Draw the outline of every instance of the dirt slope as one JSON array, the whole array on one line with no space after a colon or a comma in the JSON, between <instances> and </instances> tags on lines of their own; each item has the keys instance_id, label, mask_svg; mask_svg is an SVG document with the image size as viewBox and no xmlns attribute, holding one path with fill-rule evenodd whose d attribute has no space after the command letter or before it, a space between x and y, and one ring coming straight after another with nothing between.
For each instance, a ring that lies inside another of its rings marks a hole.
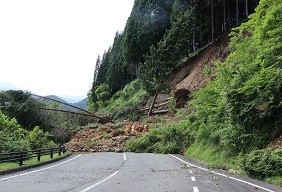
<instances>
[{"instance_id":1,"label":"dirt slope","mask_svg":"<svg viewBox=\"0 0 282 192\"><path fill-rule=\"evenodd\" d=\"M205 86L209 80L215 77L215 65L216 61L224 61L227 57L229 53L228 42L228 38L229 37L225 36L220 39L216 41L212 44L206 49L202 51L196 56L176 70L175 70L173 75L168 79L167 84L169 84L173 93L177 92L177 90L181 89L185 89L189 91L189 92L193 92Z\"/></svg>"}]
</instances>

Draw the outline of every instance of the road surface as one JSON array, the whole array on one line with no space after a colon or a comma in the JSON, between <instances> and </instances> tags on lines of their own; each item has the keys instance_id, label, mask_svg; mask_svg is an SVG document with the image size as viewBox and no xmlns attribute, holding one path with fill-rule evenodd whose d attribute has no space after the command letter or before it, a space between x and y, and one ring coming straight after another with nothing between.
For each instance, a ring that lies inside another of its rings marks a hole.
<instances>
[{"instance_id":1,"label":"road surface","mask_svg":"<svg viewBox=\"0 0 282 192\"><path fill-rule=\"evenodd\" d=\"M0 191L7 192L86 192L98 191L99 192L112 192L116 191L125 192L220 192L278 192L282 192L282 189L274 186L253 180L240 179L238 176L228 176L217 171L210 170L186 159L183 156L177 155L121 153L93 153L89 154L77 154L61 161L37 168L27 170L7 175L0 176Z\"/></svg>"}]
</instances>

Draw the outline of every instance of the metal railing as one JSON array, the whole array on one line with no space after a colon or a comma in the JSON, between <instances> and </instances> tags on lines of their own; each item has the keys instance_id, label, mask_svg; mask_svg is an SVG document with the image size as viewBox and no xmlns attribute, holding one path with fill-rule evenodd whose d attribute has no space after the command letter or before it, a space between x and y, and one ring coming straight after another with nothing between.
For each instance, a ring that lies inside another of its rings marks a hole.
<instances>
[{"instance_id":1,"label":"metal railing","mask_svg":"<svg viewBox=\"0 0 282 192\"><path fill-rule=\"evenodd\" d=\"M9 162L18 162L20 167L21 166L22 166L24 161L30 159L34 157L37 157L37 160L40 161L42 156L46 155L50 155L50 158L53 159L53 155L57 153L58 153L60 157L63 152L63 155L66 151L65 147L63 146L59 146L61 147L47 149L47 148L33 150L27 151L22 151L6 153L0 153L0 163Z\"/></svg>"}]
</instances>

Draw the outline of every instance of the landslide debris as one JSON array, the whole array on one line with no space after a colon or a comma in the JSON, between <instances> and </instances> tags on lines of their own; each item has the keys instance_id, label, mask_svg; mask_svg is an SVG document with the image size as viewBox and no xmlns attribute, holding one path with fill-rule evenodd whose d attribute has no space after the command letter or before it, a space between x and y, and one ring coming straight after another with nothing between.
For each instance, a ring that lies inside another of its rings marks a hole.
<instances>
[{"instance_id":1,"label":"landslide debris","mask_svg":"<svg viewBox=\"0 0 282 192\"><path fill-rule=\"evenodd\" d=\"M106 124L99 127L83 127L76 133L73 136L69 142L65 144L68 149L73 152L122 152L126 142L129 138L138 137L148 131L148 125L144 125L138 122L124 121L120 122L118 127L111 123Z\"/></svg>"},{"instance_id":2,"label":"landslide debris","mask_svg":"<svg viewBox=\"0 0 282 192\"><path fill-rule=\"evenodd\" d=\"M206 84L216 76L216 69L215 71L217 61L225 61L230 52L228 45L229 39L227 36L223 36L205 49L199 52L197 56L194 57L185 64L175 70L174 74L168 79L168 83L171 88L173 93L174 93L181 89L186 89L190 92L194 92L206 86Z\"/></svg>"}]
</instances>

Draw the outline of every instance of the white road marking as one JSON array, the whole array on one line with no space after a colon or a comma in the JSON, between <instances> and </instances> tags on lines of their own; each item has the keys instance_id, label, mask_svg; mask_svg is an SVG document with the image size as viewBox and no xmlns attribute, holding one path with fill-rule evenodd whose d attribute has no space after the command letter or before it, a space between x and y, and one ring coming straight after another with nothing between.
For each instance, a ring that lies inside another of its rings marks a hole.
<instances>
[{"instance_id":1,"label":"white road marking","mask_svg":"<svg viewBox=\"0 0 282 192\"><path fill-rule=\"evenodd\" d=\"M21 174L15 175L8 177L0 179L0 181L8 180L9 179L22 176L27 175L29 174L38 172L46 170L51 168L56 167L60 165L64 164L73 160L81 156L81 154L73 158L55 165L40 169L36 170Z\"/></svg>"},{"instance_id":2,"label":"white road marking","mask_svg":"<svg viewBox=\"0 0 282 192\"><path fill-rule=\"evenodd\" d=\"M168 155L171 156L186 164L190 166L197 167L195 168L201 169L205 171L210 171L208 169L197 166L189 163L185 161L180 158L170 154Z\"/></svg>"},{"instance_id":3,"label":"white road marking","mask_svg":"<svg viewBox=\"0 0 282 192\"><path fill-rule=\"evenodd\" d=\"M191 178L192 181L196 181L196 179L193 175Z\"/></svg>"},{"instance_id":4,"label":"white road marking","mask_svg":"<svg viewBox=\"0 0 282 192\"><path fill-rule=\"evenodd\" d=\"M194 165L183 160L182 159L171 154L168 155L172 157L173 157L184 163L186 163L186 164L197 168L211 173L218 175L234 180L250 185L264 190L267 191L272 192L276 192L272 190L271 190L255 184L239 179L225 175L224 174L213 171L211 171L205 168L198 166Z\"/></svg>"},{"instance_id":5,"label":"white road marking","mask_svg":"<svg viewBox=\"0 0 282 192\"><path fill-rule=\"evenodd\" d=\"M85 192L90 190L103 183L116 175L119 171L117 171L115 172L106 178L100 181L85 189L79 192Z\"/></svg>"},{"instance_id":6,"label":"white road marking","mask_svg":"<svg viewBox=\"0 0 282 192\"><path fill-rule=\"evenodd\" d=\"M115 176L118 172L119 174L119 171L117 171L115 172L109 176L102 180L96 183L85 189L79 192L86 192L92 189L108 180ZM125 162L127 158L124 152L123 154L123 159Z\"/></svg>"},{"instance_id":7,"label":"white road marking","mask_svg":"<svg viewBox=\"0 0 282 192\"><path fill-rule=\"evenodd\" d=\"M191 170L189 170L189 173L192 174L194 172Z\"/></svg>"},{"instance_id":8,"label":"white road marking","mask_svg":"<svg viewBox=\"0 0 282 192\"><path fill-rule=\"evenodd\" d=\"M197 186L193 187L193 192L199 192L199 190Z\"/></svg>"}]
</instances>

